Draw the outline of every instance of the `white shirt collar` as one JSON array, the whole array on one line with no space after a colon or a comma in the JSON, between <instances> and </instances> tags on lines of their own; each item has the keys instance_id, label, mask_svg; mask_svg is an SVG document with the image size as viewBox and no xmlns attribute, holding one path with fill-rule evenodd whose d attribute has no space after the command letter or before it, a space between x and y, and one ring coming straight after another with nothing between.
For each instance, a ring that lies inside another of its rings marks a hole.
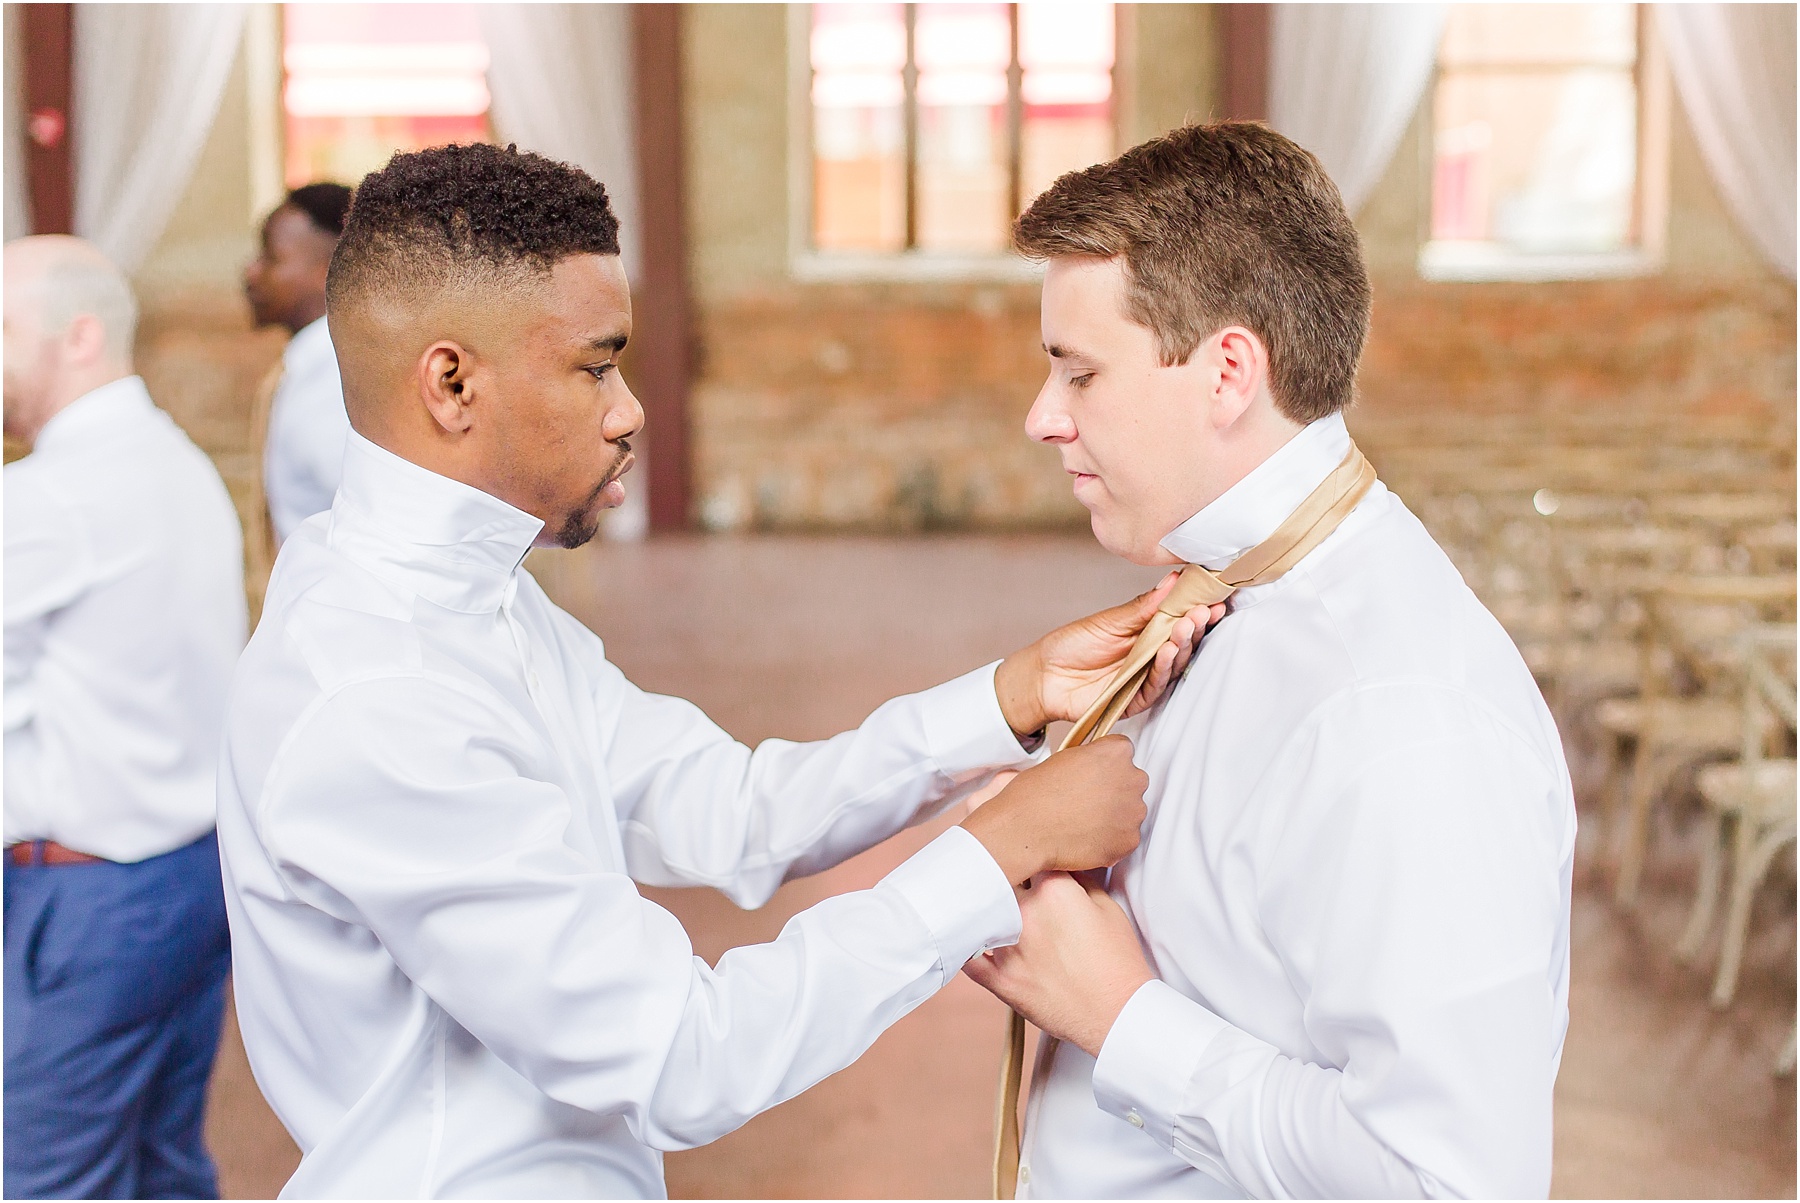
<instances>
[{"instance_id":1,"label":"white shirt collar","mask_svg":"<svg viewBox=\"0 0 1800 1203\"><path fill-rule=\"evenodd\" d=\"M33 454L103 439L119 425L121 419L155 407L140 376L131 375L106 384L81 395L50 419L42 428L33 444Z\"/></svg>"},{"instance_id":2,"label":"white shirt collar","mask_svg":"<svg viewBox=\"0 0 1800 1203\"><path fill-rule=\"evenodd\" d=\"M540 520L483 491L435 473L387 451L352 431L346 447L343 476L331 512L327 541L380 576L448 609L468 613L495 613L507 597L517 569L544 525Z\"/></svg>"},{"instance_id":3,"label":"white shirt collar","mask_svg":"<svg viewBox=\"0 0 1800 1203\"><path fill-rule=\"evenodd\" d=\"M1335 413L1309 424L1235 485L1164 538L1160 545L1183 560L1214 570L1224 568L1245 551L1266 539L1343 460L1351 441L1341 413Z\"/></svg>"},{"instance_id":4,"label":"white shirt collar","mask_svg":"<svg viewBox=\"0 0 1800 1203\"><path fill-rule=\"evenodd\" d=\"M320 317L302 328L294 334L285 348L282 357L285 370L292 371L298 368L311 366L322 359L335 359L335 351L332 344L326 318Z\"/></svg>"}]
</instances>

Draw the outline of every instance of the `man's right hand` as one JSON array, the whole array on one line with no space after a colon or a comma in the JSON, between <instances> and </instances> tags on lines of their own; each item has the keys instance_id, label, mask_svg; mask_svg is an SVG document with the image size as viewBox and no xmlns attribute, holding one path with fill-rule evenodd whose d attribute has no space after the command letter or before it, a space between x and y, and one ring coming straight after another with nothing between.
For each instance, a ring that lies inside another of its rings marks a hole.
<instances>
[{"instance_id":1,"label":"man's right hand","mask_svg":"<svg viewBox=\"0 0 1800 1203\"><path fill-rule=\"evenodd\" d=\"M1149 780L1132 762L1132 744L1122 736L1114 735L1059 753L1019 775L960 824L981 842L1013 883L1021 885L1040 872L1051 870L1078 871L1111 866L1136 848L1147 811L1142 799Z\"/></svg>"}]
</instances>

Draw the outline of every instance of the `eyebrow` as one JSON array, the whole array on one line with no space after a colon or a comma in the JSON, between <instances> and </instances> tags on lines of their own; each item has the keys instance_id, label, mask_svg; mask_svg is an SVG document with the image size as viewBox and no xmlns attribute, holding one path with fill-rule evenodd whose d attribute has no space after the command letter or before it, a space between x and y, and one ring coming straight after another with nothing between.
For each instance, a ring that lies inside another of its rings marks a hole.
<instances>
[{"instance_id":1,"label":"eyebrow","mask_svg":"<svg viewBox=\"0 0 1800 1203\"><path fill-rule=\"evenodd\" d=\"M1076 349L1056 344L1048 344L1043 348L1051 358L1089 358Z\"/></svg>"},{"instance_id":2,"label":"eyebrow","mask_svg":"<svg viewBox=\"0 0 1800 1203\"><path fill-rule=\"evenodd\" d=\"M628 336L621 334L612 335L593 339L587 345L588 349L598 351L605 351L615 355L622 351L628 342Z\"/></svg>"}]
</instances>

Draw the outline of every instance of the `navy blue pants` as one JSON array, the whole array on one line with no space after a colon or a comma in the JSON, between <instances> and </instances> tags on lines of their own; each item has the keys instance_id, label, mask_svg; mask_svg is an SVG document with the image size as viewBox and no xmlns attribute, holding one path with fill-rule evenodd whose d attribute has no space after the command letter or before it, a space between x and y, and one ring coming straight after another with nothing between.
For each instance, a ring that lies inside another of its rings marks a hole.
<instances>
[{"instance_id":1,"label":"navy blue pants","mask_svg":"<svg viewBox=\"0 0 1800 1203\"><path fill-rule=\"evenodd\" d=\"M138 863L19 866L7 861L4 870L4 1194L9 1198L217 1198L216 1171L202 1141L206 1091L220 1036L229 959L229 942L216 839L211 833L182 849Z\"/></svg>"}]
</instances>

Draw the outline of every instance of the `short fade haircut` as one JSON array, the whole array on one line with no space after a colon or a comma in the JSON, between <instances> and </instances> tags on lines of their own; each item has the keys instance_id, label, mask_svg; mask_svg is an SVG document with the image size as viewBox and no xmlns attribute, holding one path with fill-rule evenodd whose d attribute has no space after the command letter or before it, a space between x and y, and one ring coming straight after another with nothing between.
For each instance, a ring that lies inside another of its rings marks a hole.
<instances>
[{"instance_id":1,"label":"short fade haircut","mask_svg":"<svg viewBox=\"0 0 1800 1203\"><path fill-rule=\"evenodd\" d=\"M1015 224L1014 245L1030 259L1085 256L1122 259L1127 277L1127 316L1155 333L1164 365L1185 363L1202 341L1229 325L1242 325L1257 334L1268 348L1271 393L1281 413L1304 424L1344 409L1354 399L1356 369L1367 333L1371 296L1358 236L1333 182L1313 154L1258 122L1224 122L1183 128L1132 148L1112 161L1064 175L1034 201Z\"/></svg>"},{"instance_id":2,"label":"short fade haircut","mask_svg":"<svg viewBox=\"0 0 1800 1203\"><path fill-rule=\"evenodd\" d=\"M578 168L509 146L472 144L441 146L393 156L385 167L367 177L357 186L345 226L334 253L327 280L327 307L334 310L358 294L411 296L477 282L514 283L548 275L560 260L578 254L618 255L618 225L603 186Z\"/></svg>"},{"instance_id":3,"label":"short fade haircut","mask_svg":"<svg viewBox=\"0 0 1800 1203\"><path fill-rule=\"evenodd\" d=\"M327 182L314 182L291 190L283 202L304 214L318 231L335 239L342 235L352 196L352 190L343 184Z\"/></svg>"}]
</instances>

